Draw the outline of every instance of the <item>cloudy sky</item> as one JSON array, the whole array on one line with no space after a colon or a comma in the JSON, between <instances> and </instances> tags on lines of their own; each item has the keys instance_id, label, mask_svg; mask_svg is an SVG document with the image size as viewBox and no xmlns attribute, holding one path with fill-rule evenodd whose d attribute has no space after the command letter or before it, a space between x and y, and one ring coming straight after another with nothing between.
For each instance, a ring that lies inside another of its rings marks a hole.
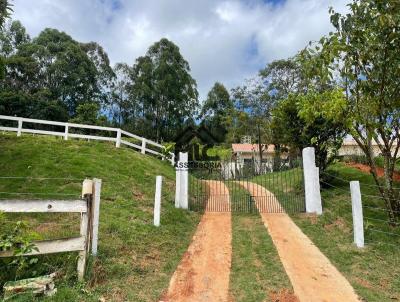
<instances>
[{"instance_id":1,"label":"cloudy sky","mask_svg":"<svg viewBox=\"0 0 400 302\"><path fill-rule=\"evenodd\" d=\"M77 40L83 42L96 41L105 48L113 64L117 62L126 62L132 65L138 56L143 55L151 44L163 37L170 39L180 47L181 52L192 68L192 75L197 81L202 100L215 81L220 81L230 88L242 83L244 79L256 74L258 70L272 60L289 57L293 55L310 41L318 39L332 29L329 20L328 9L331 5L340 12L345 11L345 4L350 0L161 0L12 0L14 7L13 18L21 20L32 37L36 36L43 28L50 27L65 31Z\"/></svg>"}]
</instances>

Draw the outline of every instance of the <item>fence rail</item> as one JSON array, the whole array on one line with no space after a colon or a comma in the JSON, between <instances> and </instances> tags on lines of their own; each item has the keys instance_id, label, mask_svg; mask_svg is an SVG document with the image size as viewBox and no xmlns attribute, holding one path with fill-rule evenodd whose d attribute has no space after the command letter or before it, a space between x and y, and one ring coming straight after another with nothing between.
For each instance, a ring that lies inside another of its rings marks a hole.
<instances>
[{"instance_id":1,"label":"fence rail","mask_svg":"<svg viewBox=\"0 0 400 302\"><path fill-rule=\"evenodd\" d=\"M32 244L37 248L23 255L27 256L48 254L66 252L79 252L78 262L77 264L78 278L83 280L89 251L91 249L93 255L97 255L98 234L101 184L101 180L97 179L89 180L87 179L83 182L82 195L84 199L74 200L0 200L0 211L7 213L80 213L80 236L76 237L65 238L49 240L33 241ZM10 250L0 251L0 258L5 257L14 257L14 250Z\"/></svg>"},{"instance_id":2,"label":"fence rail","mask_svg":"<svg viewBox=\"0 0 400 302\"><path fill-rule=\"evenodd\" d=\"M133 134L118 128L89 125L64 122L60 122L44 120L26 118L0 115L0 120L6 121L17 122L17 127L4 126L0 126L0 131L5 131L16 132L18 137L25 133L38 134L63 137L65 141L71 138L79 138L93 140L108 141L115 142L115 145L118 149L122 144L138 150L143 154L149 153L170 161L173 166L174 162L174 154L171 152L166 156L163 151L165 147L160 144L151 140ZM64 131L57 131L41 130L28 128L24 128L24 124L28 123L53 126L64 127ZM71 128L80 129L87 129L108 132L113 132L115 136L90 135L71 132ZM134 139L140 141L140 145L128 141L127 139ZM157 148L157 150L150 149L148 146L152 146Z\"/></svg>"}]
</instances>

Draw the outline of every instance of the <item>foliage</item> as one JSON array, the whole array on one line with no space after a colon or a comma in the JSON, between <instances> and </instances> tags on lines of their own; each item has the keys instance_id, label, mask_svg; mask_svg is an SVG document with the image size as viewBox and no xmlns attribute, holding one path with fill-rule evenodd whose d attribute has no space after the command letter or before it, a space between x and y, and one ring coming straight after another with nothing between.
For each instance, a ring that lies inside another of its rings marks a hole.
<instances>
[{"instance_id":1,"label":"foliage","mask_svg":"<svg viewBox=\"0 0 400 302\"><path fill-rule=\"evenodd\" d=\"M231 118L230 114L234 108L233 103L230 97L229 93L223 84L216 82L212 88L208 93L207 98L203 104L200 115L203 124L210 130L214 137L218 139L222 143L225 139L226 134L228 131L229 119Z\"/></svg>"},{"instance_id":2,"label":"foliage","mask_svg":"<svg viewBox=\"0 0 400 302\"><path fill-rule=\"evenodd\" d=\"M104 115L100 115L100 105L96 103L83 103L78 106L76 110L76 114L74 118L69 121L73 123L84 124L86 124L104 126L107 124L107 119Z\"/></svg>"},{"instance_id":3,"label":"foliage","mask_svg":"<svg viewBox=\"0 0 400 302\"><path fill-rule=\"evenodd\" d=\"M95 43L82 44L74 40L67 34L54 29L45 29L35 38L31 40L21 22L15 21L6 26L0 33L0 55L4 56L4 63L6 67L6 76L0 83L0 93L5 94L12 99L21 99L21 95L26 99L36 99L39 94L41 98L41 107L49 107L42 110L42 115L47 112L51 115L43 117L49 119L55 116L50 113L57 107L56 111L60 112L66 110L69 117L74 116L79 105L88 101L95 102L99 104L106 102L107 95L107 86L113 76L107 55L101 47ZM3 112L14 115L18 112L26 113L30 116L38 117L31 107L35 107L34 101L19 101L9 106L15 113Z\"/></svg>"},{"instance_id":4,"label":"foliage","mask_svg":"<svg viewBox=\"0 0 400 302\"><path fill-rule=\"evenodd\" d=\"M12 12L10 1L8 0L0 0L0 29L1 29L7 17L8 18L10 15L11 10Z\"/></svg>"},{"instance_id":5,"label":"foliage","mask_svg":"<svg viewBox=\"0 0 400 302\"><path fill-rule=\"evenodd\" d=\"M317 165L323 172L336 156L336 152L340 147L345 133L345 127L339 118L333 113L330 115L323 115L320 111L316 111L314 108L324 103L326 99L343 99L342 95L340 91L327 91L320 93L311 91L306 94L292 94L286 99L280 102L274 111L274 116L271 126L276 138L276 142L288 146L293 154L296 150L300 151L307 146L313 146L315 149Z\"/></svg>"},{"instance_id":6,"label":"foliage","mask_svg":"<svg viewBox=\"0 0 400 302\"><path fill-rule=\"evenodd\" d=\"M330 9L332 25L337 29L327 37L323 37L318 43L311 46L302 52L303 61L308 68L308 75L315 74L322 80L327 82L335 80L342 89L345 97L344 107L342 99L328 99L326 106L320 108L315 105L315 109L327 115L326 108L343 109L339 115L347 126L349 131L365 154L372 169L371 171L386 203L392 221L400 217L400 198L393 189L393 173L397 156L400 146L400 88L398 81L400 74L400 30L400 5L398 1L353 0L349 5L350 14L342 15ZM372 154L372 141L377 143L384 159L385 177L381 180L377 177L375 161Z\"/></svg>"},{"instance_id":7,"label":"foliage","mask_svg":"<svg viewBox=\"0 0 400 302\"><path fill-rule=\"evenodd\" d=\"M22 255L29 253L33 251L38 251L37 247L31 242L30 236L26 234L27 226L23 221L17 221L13 226L7 225L4 214L0 212L0 224L2 227L2 234L0 234L0 251L13 251L13 258L8 258L0 259L0 263L1 262L10 268L14 267L16 268L15 277L17 279L20 275L22 273L32 265L38 262L38 258L29 258Z\"/></svg>"},{"instance_id":8,"label":"foliage","mask_svg":"<svg viewBox=\"0 0 400 302\"><path fill-rule=\"evenodd\" d=\"M198 106L198 94L196 81L191 77L189 64L181 55L178 47L174 43L164 38L151 46L148 50L145 56L139 57L131 70L132 84L129 92L138 105L136 126L141 128L142 133L146 133L148 137L161 141L173 139L177 133L181 131L184 127L184 122L189 119L195 114Z\"/></svg>"}]
</instances>

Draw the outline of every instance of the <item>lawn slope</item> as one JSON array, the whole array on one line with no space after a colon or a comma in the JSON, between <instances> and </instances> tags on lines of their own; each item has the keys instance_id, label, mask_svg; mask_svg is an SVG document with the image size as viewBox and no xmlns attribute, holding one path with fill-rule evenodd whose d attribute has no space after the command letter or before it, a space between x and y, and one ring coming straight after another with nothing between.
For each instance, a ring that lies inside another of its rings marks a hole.
<instances>
[{"instance_id":1,"label":"lawn slope","mask_svg":"<svg viewBox=\"0 0 400 302\"><path fill-rule=\"evenodd\" d=\"M188 245L199 219L196 213L178 210L173 207L174 179L175 175L173 167L167 162L123 148L116 149L113 144L73 140L65 141L59 138L24 135L18 138L14 135L0 134L0 199L74 199L80 197L81 183L85 177L99 178L103 180L100 219L99 256L91 262L92 271L88 272L87 283L77 284L75 272L76 254L70 253L39 257L39 263L17 274L19 278L33 276L58 271L61 276L57 283L58 292L56 297L45 299L51 301L98 301L102 296L108 301L155 301L168 285L169 279ZM28 224L28 229L32 238L41 239L64 237L79 234L79 219L76 215L56 214L13 215L9 214L0 222L0 231L17 220L25 220ZM164 175L161 223L161 228L155 228L152 224L153 199L156 175ZM0 286L5 281L15 277L15 271L0 261ZM29 297L22 301L33 299Z\"/></svg>"}]
</instances>

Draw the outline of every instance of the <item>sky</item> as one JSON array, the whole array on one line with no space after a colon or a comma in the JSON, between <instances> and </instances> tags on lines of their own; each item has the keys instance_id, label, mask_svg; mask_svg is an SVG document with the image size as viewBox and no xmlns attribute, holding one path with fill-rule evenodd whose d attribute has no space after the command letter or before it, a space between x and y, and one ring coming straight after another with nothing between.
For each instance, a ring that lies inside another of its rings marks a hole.
<instances>
[{"instance_id":1,"label":"sky","mask_svg":"<svg viewBox=\"0 0 400 302\"><path fill-rule=\"evenodd\" d=\"M345 12L348 0L128 0L12 0L14 13L13 18L21 21L31 36L35 37L46 27L55 28L64 31L80 42L94 41L102 45L108 54L112 64L119 62L134 64L136 58L145 54L149 46L164 37L174 42L180 49L181 53L190 64L192 77L197 81L200 100L204 100L208 92L216 81L223 83L228 89L244 83L245 79L253 76L270 61L291 57L306 46L309 41L316 40L333 29L329 21L328 7L333 6L338 12Z\"/></svg>"}]
</instances>

